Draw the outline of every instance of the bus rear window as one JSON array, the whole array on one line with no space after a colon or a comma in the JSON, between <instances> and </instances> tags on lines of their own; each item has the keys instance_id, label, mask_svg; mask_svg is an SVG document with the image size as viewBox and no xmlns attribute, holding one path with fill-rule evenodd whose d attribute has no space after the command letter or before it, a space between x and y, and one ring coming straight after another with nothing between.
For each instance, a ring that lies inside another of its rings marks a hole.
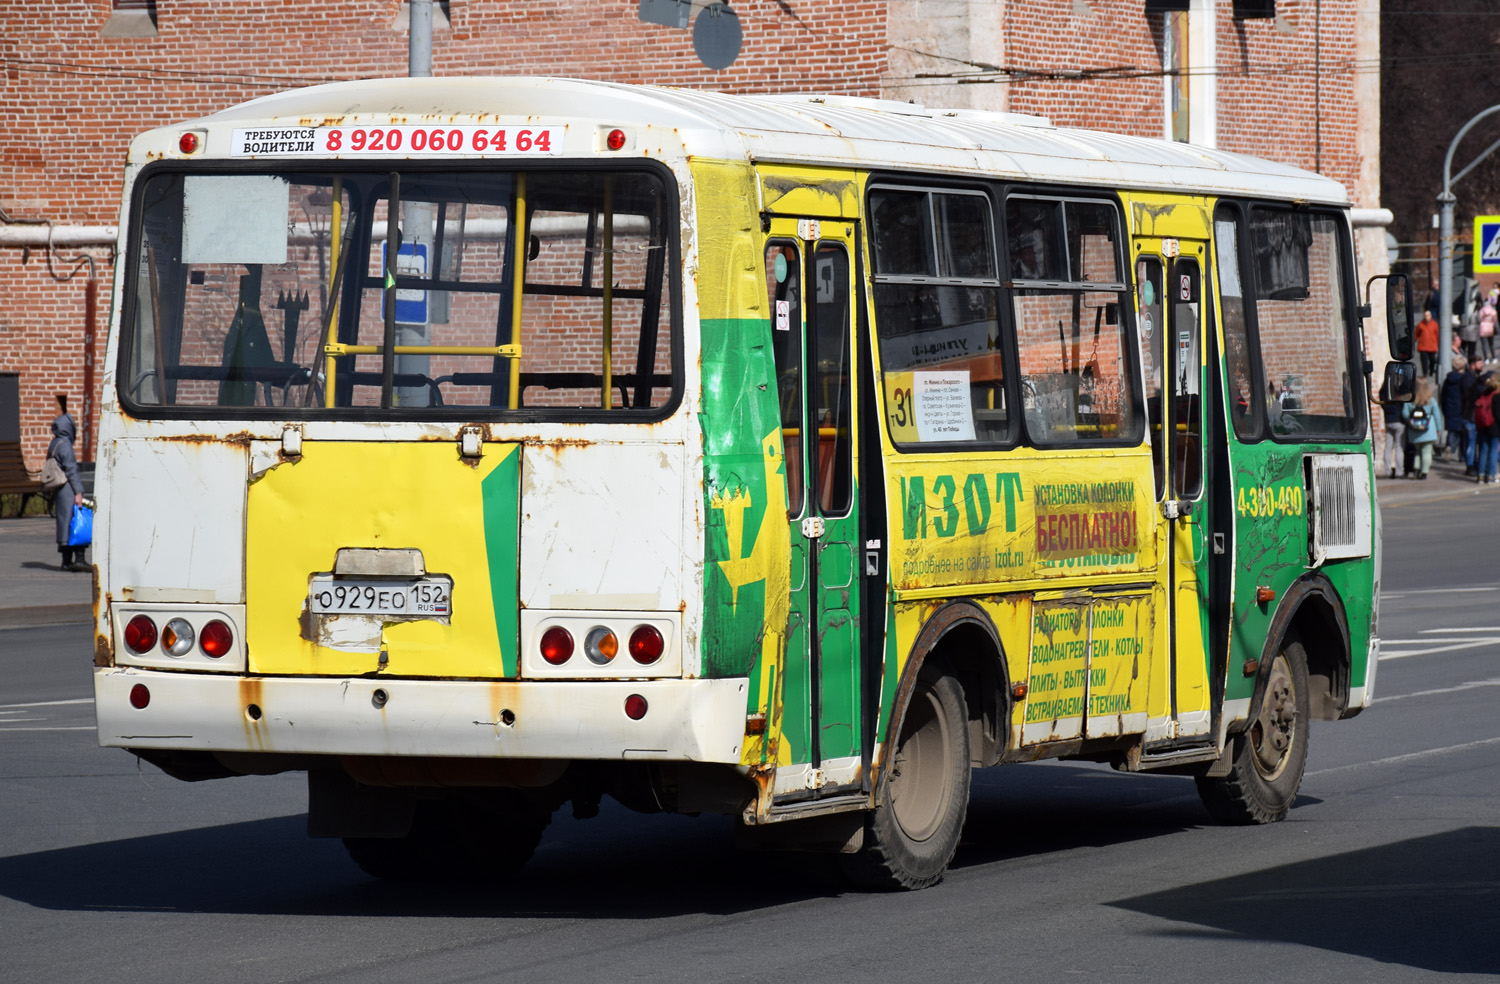
<instances>
[{"instance_id":1,"label":"bus rear window","mask_svg":"<svg viewBox=\"0 0 1500 984\"><path fill-rule=\"evenodd\" d=\"M649 171L289 170L257 174L206 174L172 170L149 172L139 188L131 249L134 261L122 346L120 386L125 403L136 410L258 408L268 415L366 410L394 415L527 411L531 417L590 411L659 412L676 401L671 277L675 206L665 181Z\"/></svg>"}]
</instances>

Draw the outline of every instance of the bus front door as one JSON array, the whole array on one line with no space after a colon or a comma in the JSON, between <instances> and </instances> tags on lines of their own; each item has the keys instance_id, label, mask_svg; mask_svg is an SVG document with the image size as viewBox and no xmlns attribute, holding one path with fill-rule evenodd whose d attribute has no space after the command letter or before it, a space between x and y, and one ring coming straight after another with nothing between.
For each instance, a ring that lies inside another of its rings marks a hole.
<instances>
[{"instance_id":1,"label":"bus front door","mask_svg":"<svg viewBox=\"0 0 1500 984\"><path fill-rule=\"evenodd\" d=\"M855 374L851 334L855 308L852 277L853 223L773 218L766 254L773 354L776 362L791 536L790 609L782 683L782 740L786 748L776 771L775 790L778 801L834 792L861 783L861 705L858 542L854 408Z\"/></svg>"},{"instance_id":2,"label":"bus front door","mask_svg":"<svg viewBox=\"0 0 1500 984\"><path fill-rule=\"evenodd\" d=\"M1211 529L1206 478L1214 432L1209 426L1209 359L1205 359L1205 296L1203 270L1206 243L1186 240L1138 240L1137 285L1157 494L1161 510L1165 567L1167 672L1159 692L1163 706L1154 700L1147 734L1148 748L1209 735L1211 726L1209 629Z\"/></svg>"}]
</instances>

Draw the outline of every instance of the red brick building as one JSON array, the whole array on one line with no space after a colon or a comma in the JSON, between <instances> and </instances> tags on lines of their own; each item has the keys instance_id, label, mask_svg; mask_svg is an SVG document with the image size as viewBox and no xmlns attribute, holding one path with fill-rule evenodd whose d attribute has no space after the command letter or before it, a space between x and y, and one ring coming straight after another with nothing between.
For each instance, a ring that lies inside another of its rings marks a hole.
<instances>
[{"instance_id":1,"label":"red brick building","mask_svg":"<svg viewBox=\"0 0 1500 984\"><path fill-rule=\"evenodd\" d=\"M691 31L642 23L636 0L565 3L560 0L455 0L435 4L432 62L435 75L550 74L750 92L818 91L1043 114L1057 123L1179 139L1280 160L1342 180L1359 208L1378 208L1379 20L1369 0L1276 0L1276 17L1244 17L1248 0L1187 0L1188 13L1146 12L1170 0L841 0L736 0L744 40L738 60L723 72L705 68L693 53ZM32 467L39 466L60 392L77 414L101 376L88 361L102 349L113 283L111 246L95 245L118 220L122 164L129 139L141 130L201 115L280 89L334 80L407 73L406 12L401 0L342 0L313 4L292 0L55 0L0 6L0 119L0 356L0 371L20 371L22 445ZM1360 236L1361 277L1383 271L1384 244L1376 227ZM45 241L51 223L54 247L20 245Z\"/></svg>"}]
</instances>

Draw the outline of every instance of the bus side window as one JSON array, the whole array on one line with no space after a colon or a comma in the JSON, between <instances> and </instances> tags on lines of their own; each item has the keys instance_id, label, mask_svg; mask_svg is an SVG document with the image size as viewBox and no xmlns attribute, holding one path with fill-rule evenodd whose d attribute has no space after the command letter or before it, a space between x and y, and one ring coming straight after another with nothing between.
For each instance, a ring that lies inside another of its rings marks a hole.
<instances>
[{"instance_id":1,"label":"bus side window","mask_svg":"<svg viewBox=\"0 0 1500 984\"><path fill-rule=\"evenodd\" d=\"M1067 200L1047 197L1013 196L1006 201L1007 233L1011 249L1011 298L1020 363L1024 417L1030 441L1042 445L1139 441L1140 433L1132 362L1129 320L1125 315L1129 289L1120 259L1120 227L1118 211L1113 202ZM1066 262L1062 262L1058 250L1065 250Z\"/></svg>"},{"instance_id":2,"label":"bus side window","mask_svg":"<svg viewBox=\"0 0 1500 984\"><path fill-rule=\"evenodd\" d=\"M802 437L802 355L801 260L797 244L779 239L768 244L765 256L767 285L771 318L771 339L777 378L779 410L784 450L788 518L796 518L803 512L804 456Z\"/></svg>"},{"instance_id":3,"label":"bus side window","mask_svg":"<svg viewBox=\"0 0 1500 984\"><path fill-rule=\"evenodd\" d=\"M1260 394L1253 381L1251 355L1240 269L1239 246L1239 217L1237 211L1220 205L1215 214L1215 252L1217 260L1218 282L1225 348L1224 355L1228 388L1228 414L1236 436L1243 441L1254 441L1260 436L1259 419Z\"/></svg>"},{"instance_id":4,"label":"bus side window","mask_svg":"<svg viewBox=\"0 0 1500 984\"><path fill-rule=\"evenodd\" d=\"M1147 416L1149 423L1156 496L1160 500L1164 492L1164 451L1169 436L1163 430L1162 397L1164 386L1163 338L1165 333L1164 312L1162 299L1163 277L1162 260L1154 256L1140 256L1136 262L1137 319L1146 390Z\"/></svg>"}]
</instances>

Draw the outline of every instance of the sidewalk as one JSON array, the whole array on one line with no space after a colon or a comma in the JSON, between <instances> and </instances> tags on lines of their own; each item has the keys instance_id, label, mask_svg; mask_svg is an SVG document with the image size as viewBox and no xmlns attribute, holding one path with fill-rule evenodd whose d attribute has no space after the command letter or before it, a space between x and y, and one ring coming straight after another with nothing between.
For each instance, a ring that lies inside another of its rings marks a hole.
<instances>
[{"instance_id":1,"label":"sidewalk","mask_svg":"<svg viewBox=\"0 0 1500 984\"><path fill-rule=\"evenodd\" d=\"M1427 480L1406 477L1388 478L1389 471L1382 471L1376 458L1377 496L1382 508L1394 508L1410 503L1442 500L1465 496L1491 495L1500 492L1500 484L1479 484L1474 477L1465 475L1465 467L1461 460L1434 460Z\"/></svg>"},{"instance_id":2,"label":"sidewalk","mask_svg":"<svg viewBox=\"0 0 1500 984\"><path fill-rule=\"evenodd\" d=\"M0 518L0 629L86 622L92 620L92 576L87 573L62 571L55 541L55 521L51 516L19 519Z\"/></svg>"}]
</instances>

